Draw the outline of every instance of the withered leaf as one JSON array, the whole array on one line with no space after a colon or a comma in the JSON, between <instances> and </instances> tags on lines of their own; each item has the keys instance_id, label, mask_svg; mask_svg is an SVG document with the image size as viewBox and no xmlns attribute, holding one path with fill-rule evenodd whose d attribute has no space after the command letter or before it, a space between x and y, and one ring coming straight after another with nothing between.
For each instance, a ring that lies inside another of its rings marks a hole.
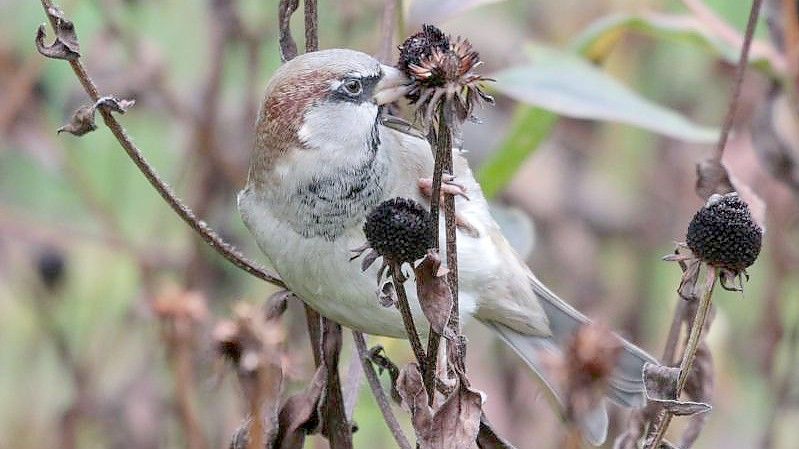
<instances>
[{"instance_id":1,"label":"withered leaf","mask_svg":"<svg viewBox=\"0 0 799 449\"><path fill-rule=\"evenodd\" d=\"M306 436L317 431L320 423L318 409L322 394L326 385L326 370L325 366L319 366L311 382L304 391L293 395L286 400L285 404L281 407L278 420L279 424L273 447L277 449L302 449Z\"/></svg>"},{"instance_id":2,"label":"withered leaf","mask_svg":"<svg viewBox=\"0 0 799 449\"><path fill-rule=\"evenodd\" d=\"M131 107L135 104L135 100L127 100L121 99L111 96L106 96L99 99L94 104L81 106L72 115L69 123L59 128L56 133L67 132L77 136L81 136L97 129L95 121L95 111L99 108L112 112L123 114Z\"/></svg>"},{"instance_id":3,"label":"withered leaf","mask_svg":"<svg viewBox=\"0 0 799 449\"><path fill-rule=\"evenodd\" d=\"M377 366L380 374L384 371L388 371L391 382L391 393L392 399L398 403L401 403L401 398L397 389L397 384L400 371L396 364L391 361L384 353L384 348L378 345L371 348L368 353L368 359Z\"/></svg>"},{"instance_id":4,"label":"withered leaf","mask_svg":"<svg viewBox=\"0 0 799 449\"><path fill-rule=\"evenodd\" d=\"M430 250L420 264L415 268L417 295L423 312L430 323L433 330L446 338L450 339L454 336L451 330L447 328L453 304L452 294L446 278L447 270L441 267L441 260L437 251Z\"/></svg>"},{"instance_id":5,"label":"withered leaf","mask_svg":"<svg viewBox=\"0 0 799 449\"><path fill-rule=\"evenodd\" d=\"M644 382L647 399L657 404L664 409L678 416L688 416L706 412L711 410L711 406L703 402L681 401L677 398L676 392L680 369L671 367L651 364L644 365Z\"/></svg>"},{"instance_id":6,"label":"withered leaf","mask_svg":"<svg viewBox=\"0 0 799 449\"><path fill-rule=\"evenodd\" d=\"M480 449L516 449L515 447L505 440L494 431L485 414L482 414L480 420L480 426L476 440L477 444Z\"/></svg>"},{"instance_id":7,"label":"withered leaf","mask_svg":"<svg viewBox=\"0 0 799 449\"><path fill-rule=\"evenodd\" d=\"M395 287L393 281L385 281L378 292L378 297L380 305L384 307L392 307L396 304L397 300Z\"/></svg>"},{"instance_id":8,"label":"withered leaf","mask_svg":"<svg viewBox=\"0 0 799 449\"><path fill-rule=\"evenodd\" d=\"M483 397L481 393L468 387L462 379L454 391L435 412L428 406L426 390L417 364L413 363L402 369L397 384L398 389L404 405L411 412L413 426L417 436L418 445L422 449L460 449L474 445L478 435L482 410Z\"/></svg>"},{"instance_id":9,"label":"withered leaf","mask_svg":"<svg viewBox=\"0 0 799 449\"><path fill-rule=\"evenodd\" d=\"M722 163L712 158L701 161L697 164L696 169L697 174L696 191L699 196L706 200L713 194L719 194L723 195L735 191L727 171Z\"/></svg>"},{"instance_id":10,"label":"withered leaf","mask_svg":"<svg viewBox=\"0 0 799 449\"><path fill-rule=\"evenodd\" d=\"M40 25L37 31L35 42L38 51L44 56L50 58L68 60L74 60L80 57L78 40L73 23L65 18L63 12L54 7L50 7L47 11L48 16L55 22L55 29L56 39L52 45L47 46L44 42L46 36L45 25Z\"/></svg>"},{"instance_id":11,"label":"withered leaf","mask_svg":"<svg viewBox=\"0 0 799 449\"><path fill-rule=\"evenodd\" d=\"M58 128L57 133L66 132L77 136L81 136L98 128L95 123L94 112L95 110L94 105L85 105L78 108L73 114L68 124Z\"/></svg>"},{"instance_id":12,"label":"withered leaf","mask_svg":"<svg viewBox=\"0 0 799 449\"><path fill-rule=\"evenodd\" d=\"M115 112L123 114L131 107L135 104L135 100L118 99L118 98L111 96L105 96L97 100L95 104L95 108L99 108L104 109L111 112Z\"/></svg>"}]
</instances>

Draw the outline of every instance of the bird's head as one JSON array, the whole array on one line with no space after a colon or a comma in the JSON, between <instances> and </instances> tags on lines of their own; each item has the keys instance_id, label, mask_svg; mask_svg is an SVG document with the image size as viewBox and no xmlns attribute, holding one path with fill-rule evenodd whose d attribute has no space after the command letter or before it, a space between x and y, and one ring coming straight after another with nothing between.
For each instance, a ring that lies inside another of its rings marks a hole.
<instances>
[{"instance_id":1,"label":"bird's head","mask_svg":"<svg viewBox=\"0 0 799 449\"><path fill-rule=\"evenodd\" d=\"M380 105L395 101L407 92L407 79L399 70L382 64L367 54L353 50L333 49L303 54L286 63L275 72L268 84L257 122L255 148L251 164L250 179L270 172L287 160L298 158L302 160L313 157L317 163L356 156L348 153L360 151L376 139L376 127Z\"/></svg>"}]
</instances>

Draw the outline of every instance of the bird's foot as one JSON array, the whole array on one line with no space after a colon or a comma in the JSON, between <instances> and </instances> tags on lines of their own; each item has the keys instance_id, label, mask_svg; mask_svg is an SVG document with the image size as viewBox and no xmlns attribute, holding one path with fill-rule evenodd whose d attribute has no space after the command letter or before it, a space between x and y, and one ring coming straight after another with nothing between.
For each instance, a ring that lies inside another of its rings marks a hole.
<instances>
[{"instance_id":1,"label":"bird's foot","mask_svg":"<svg viewBox=\"0 0 799 449\"><path fill-rule=\"evenodd\" d=\"M455 196L460 196L468 200L470 199L466 193L466 187L461 184L455 182L455 176L448 174L442 174L441 194L443 200L443 195L447 194ZM433 188L433 178L422 178L418 180L418 185L423 194L428 198L432 198Z\"/></svg>"}]
</instances>

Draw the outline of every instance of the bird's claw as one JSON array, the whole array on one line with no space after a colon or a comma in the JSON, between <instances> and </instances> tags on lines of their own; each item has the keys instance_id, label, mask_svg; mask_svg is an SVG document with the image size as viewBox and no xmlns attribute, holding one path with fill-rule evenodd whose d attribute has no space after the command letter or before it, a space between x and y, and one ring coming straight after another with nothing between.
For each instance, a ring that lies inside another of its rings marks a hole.
<instances>
[{"instance_id":1,"label":"bird's claw","mask_svg":"<svg viewBox=\"0 0 799 449\"><path fill-rule=\"evenodd\" d=\"M455 182L455 176L448 174L442 174L441 195L447 194L455 196L459 196L467 200L470 199L466 193L467 189L464 185ZM426 197L431 198L433 189L433 178L420 178L418 184L420 189Z\"/></svg>"}]
</instances>

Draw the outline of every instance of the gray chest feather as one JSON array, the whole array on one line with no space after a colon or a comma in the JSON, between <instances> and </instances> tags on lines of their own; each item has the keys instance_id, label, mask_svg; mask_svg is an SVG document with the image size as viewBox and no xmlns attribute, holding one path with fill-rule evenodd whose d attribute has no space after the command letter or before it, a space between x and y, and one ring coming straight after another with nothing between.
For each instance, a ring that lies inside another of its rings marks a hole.
<instances>
[{"instance_id":1,"label":"gray chest feather","mask_svg":"<svg viewBox=\"0 0 799 449\"><path fill-rule=\"evenodd\" d=\"M309 183L298 186L288 200L297 207L298 214L292 224L295 231L306 237L320 236L332 241L351 227L360 225L368 211L379 203L383 196L387 171L387 163L377 158L371 157L345 168L334 174L316 177Z\"/></svg>"}]
</instances>

